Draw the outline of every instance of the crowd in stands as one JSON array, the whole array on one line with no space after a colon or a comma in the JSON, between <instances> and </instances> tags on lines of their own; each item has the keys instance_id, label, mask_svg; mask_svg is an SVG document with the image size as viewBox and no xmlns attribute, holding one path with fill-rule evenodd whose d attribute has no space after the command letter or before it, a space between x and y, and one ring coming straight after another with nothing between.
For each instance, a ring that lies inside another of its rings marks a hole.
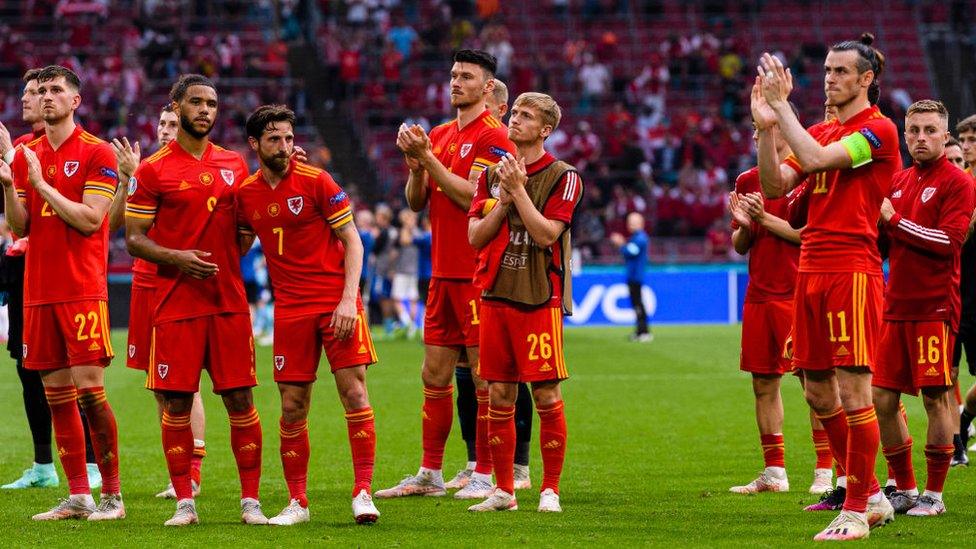
<instances>
[{"instance_id":1,"label":"crowd in stands","mask_svg":"<svg viewBox=\"0 0 976 549\"><path fill-rule=\"evenodd\" d=\"M747 101L755 53L726 18L729 2L695 3L701 25L637 46L624 39L626 19L651 20L672 3L643 0L545 0L537 7L509 6L495 0L259 0L255 1L139 0L131 2L40 0L23 3L23 16L0 23L0 75L13 85L0 87L1 121L19 131L19 76L26 68L56 62L77 70L86 86L80 115L89 131L106 138L126 135L152 145L157 111L152 105L162 105L170 82L181 72L199 72L217 79L221 86L221 113L213 140L246 153L241 127L246 116L257 104L287 102L304 118L308 109L302 83L288 80L287 44L309 34L333 86L336 103L348 107L379 178L380 195L395 210L401 209L405 169L392 141L397 126L404 121L430 127L452 117L446 60L456 48L484 48L498 58L498 77L507 83L513 96L528 90L550 91L564 108L563 124L546 142L550 151L580 168L587 186L573 235L586 260L616 257L607 236L621 231L627 211L645 214L652 237L690 237L725 260L727 248L716 233L725 226L725 200L737 174L752 164L754 155ZM797 75L797 100L804 123L816 122L823 44L800 43L792 51L776 51ZM532 10L567 22L555 50L528 47L511 29ZM885 92L883 107L895 120L912 99L904 90ZM331 153L312 134L304 142L313 162L327 168Z\"/></svg>"}]
</instances>

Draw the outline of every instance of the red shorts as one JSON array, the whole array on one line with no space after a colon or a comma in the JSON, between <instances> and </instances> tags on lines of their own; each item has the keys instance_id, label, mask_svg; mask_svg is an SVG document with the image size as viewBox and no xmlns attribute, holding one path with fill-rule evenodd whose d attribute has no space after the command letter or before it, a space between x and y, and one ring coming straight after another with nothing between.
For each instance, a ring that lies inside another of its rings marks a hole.
<instances>
[{"instance_id":1,"label":"red shorts","mask_svg":"<svg viewBox=\"0 0 976 549\"><path fill-rule=\"evenodd\" d=\"M274 320L275 335L273 349L274 381L279 382L314 382L323 347L332 372L345 368L374 364L377 360L367 321L360 307L358 321L351 337L341 340L334 338L334 330L330 325L332 314L319 314Z\"/></svg>"},{"instance_id":2,"label":"red shorts","mask_svg":"<svg viewBox=\"0 0 976 549\"><path fill-rule=\"evenodd\" d=\"M424 323L424 344L448 347L477 347L479 343L479 312L480 292L471 281L435 278L430 280Z\"/></svg>"},{"instance_id":3,"label":"red shorts","mask_svg":"<svg viewBox=\"0 0 976 549\"><path fill-rule=\"evenodd\" d=\"M234 389L256 386L254 343L249 314L219 314L161 323L154 326L150 354L150 369L147 376L146 387L151 390L193 393L199 391L200 372L205 368L209 371L215 394Z\"/></svg>"},{"instance_id":4,"label":"red shorts","mask_svg":"<svg viewBox=\"0 0 976 549\"><path fill-rule=\"evenodd\" d=\"M114 354L111 342L107 302L103 300L84 300L72 302L24 306L23 355L25 368L33 370L54 370L67 367L96 365L105 367L109 365Z\"/></svg>"},{"instance_id":5,"label":"red shorts","mask_svg":"<svg viewBox=\"0 0 976 549\"><path fill-rule=\"evenodd\" d=\"M756 303L746 302L743 309L740 366L741 370L756 374L781 375L791 371L790 360L784 356L786 342L791 333L793 301L769 301Z\"/></svg>"},{"instance_id":6,"label":"red shorts","mask_svg":"<svg viewBox=\"0 0 976 549\"><path fill-rule=\"evenodd\" d=\"M866 367L873 370L875 363L874 355L880 328L883 303L883 278L881 274L850 273L802 273L798 274L794 303L793 367L802 369L815 370L827 370L836 367Z\"/></svg>"},{"instance_id":7,"label":"red shorts","mask_svg":"<svg viewBox=\"0 0 976 549\"><path fill-rule=\"evenodd\" d=\"M149 365L150 345L152 333L152 306L154 289L131 288L129 323L127 341L127 356L126 367L146 371Z\"/></svg>"},{"instance_id":8,"label":"red shorts","mask_svg":"<svg viewBox=\"0 0 976 549\"><path fill-rule=\"evenodd\" d=\"M478 374L483 380L510 383L560 380L568 378L563 352L563 322L561 309L548 307L524 310L503 304L484 301L481 308L480 336L481 340Z\"/></svg>"},{"instance_id":9,"label":"red shorts","mask_svg":"<svg viewBox=\"0 0 976 549\"><path fill-rule=\"evenodd\" d=\"M921 387L948 387L952 385L951 374L954 335L943 321L884 321L882 325L880 343L878 347L877 362L872 381L872 385L882 388L898 391L905 394L917 395Z\"/></svg>"}]
</instances>

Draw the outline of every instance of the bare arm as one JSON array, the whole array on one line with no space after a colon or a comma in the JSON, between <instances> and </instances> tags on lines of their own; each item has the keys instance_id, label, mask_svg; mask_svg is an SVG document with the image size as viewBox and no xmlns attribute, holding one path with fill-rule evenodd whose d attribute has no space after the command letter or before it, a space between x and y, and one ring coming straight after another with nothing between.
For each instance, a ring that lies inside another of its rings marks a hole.
<instances>
[{"instance_id":1,"label":"bare arm","mask_svg":"<svg viewBox=\"0 0 976 549\"><path fill-rule=\"evenodd\" d=\"M808 174L835 169L852 168L854 161L846 146L840 141L824 146L817 142L802 126L788 103L787 98L793 87L791 74L778 59L767 53L761 59L760 73L765 75L760 77L763 97L775 113L780 133L791 148L799 163Z\"/></svg>"},{"instance_id":2,"label":"bare arm","mask_svg":"<svg viewBox=\"0 0 976 549\"><path fill-rule=\"evenodd\" d=\"M410 209L416 212L423 210L427 203L429 192L428 175L424 169L420 168L416 170L411 169L405 187L405 198Z\"/></svg>"},{"instance_id":3,"label":"bare arm","mask_svg":"<svg viewBox=\"0 0 976 549\"><path fill-rule=\"evenodd\" d=\"M507 203L498 202L491 206L489 212L480 218L469 218L468 235L469 242L476 250L484 247L494 238L505 221L511 206L511 202Z\"/></svg>"},{"instance_id":4,"label":"bare arm","mask_svg":"<svg viewBox=\"0 0 976 549\"><path fill-rule=\"evenodd\" d=\"M4 210L7 222L14 234L20 237L26 237L29 217L25 206L18 197L16 188L13 184L12 173L10 166L4 160L0 159L0 183L2 183L4 194Z\"/></svg>"},{"instance_id":5,"label":"bare arm","mask_svg":"<svg viewBox=\"0 0 976 549\"><path fill-rule=\"evenodd\" d=\"M350 221L334 231L344 246L344 285L341 299L332 316L331 324L338 339L347 339L352 333L358 320L357 301L359 294L359 283L362 270L364 250L359 233L355 226L354 222Z\"/></svg>"},{"instance_id":6,"label":"bare arm","mask_svg":"<svg viewBox=\"0 0 976 549\"><path fill-rule=\"evenodd\" d=\"M741 225L732 232L732 243L735 250L738 254L745 255L751 247L752 243L752 239L751 232L748 227Z\"/></svg>"},{"instance_id":7,"label":"bare arm","mask_svg":"<svg viewBox=\"0 0 976 549\"><path fill-rule=\"evenodd\" d=\"M530 236L537 245L547 247L552 245L565 229L566 224L562 221L548 219L534 205L525 188L527 177L524 159L516 161L510 153L499 164L499 173L501 184L512 196L512 202L525 226Z\"/></svg>"},{"instance_id":8,"label":"bare arm","mask_svg":"<svg viewBox=\"0 0 976 549\"><path fill-rule=\"evenodd\" d=\"M129 179L135 172L138 166L141 155L140 145L138 140L133 147L124 136L121 141L113 138L112 144L118 165L118 179L119 185L109 211L110 232L113 233L123 226L126 201L126 191Z\"/></svg>"},{"instance_id":9,"label":"bare arm","mask_svg":"<svg viewBox=\"0 0 976 549\"><path fill-rule=\"evenodd\" d=\"M198 250L176 250L160 246L147 236L147 232L154 223L154 219L145 219L126 216L125 221L127 250L133 257L137 257L159 265L175 265L184 273L196 279L204 279L217 274L218 265L202 260L212 254Z\"/></svg>"},{"instance_id":10,"label":"bare arm","mask_svg":"<svg viewBox=\"0 0 976 549\"><path fill-rule=\"evenodd\" d=\"M764 209L762 196L758 193L748 193L740 198L743 207L749 216L772 234L795 245L800 245L801 241L800 236L800 230L794 228L785 220L769 213Z\"/></svg>"},{"instance_id":11,"label":"bare arm","mask_svg":"<svg viewBox=\"0 0 976 549\"><path fill-rule=\"evenodd\" d=\"M66 223L86 236L92 235L102 226L112 200L105 196L94 194L84 194L82 203L73 201L65 197L56 189L45 181L41 174L41 167L35 152L24 147L23 153L28 166L28 177L31 184L42 200L46 201L54 212Z\"/></svg>"},{"instance_id":12,"label":"bare arm","mask_svg":"<svg viewBox=\"0 0 976 549\"><path fill-rule=\"evenodd\" d=\"M437 185L440 190L445 193L450 200L465 211L469 209L475 193L475 185L471 180L458 176L446 168L434 155L432 151L428 151L420 160L428 175Z\"/></svg>"},{"instance_id":13,"label":"bare arm","mask_svg":"<svg viewBox=\"0 0 976 549\"><path fill-rule=\"evenodd\" d=\"M777 198L785 194L799 182L801 176L788 166L782 165L780 159L772 129L778 122L776 113L764 100L760 85L760 80L757 76L751 92L751 112L758 136L757 152L760 181L765 196L772 198Z\"/></svg>"},{"instance_id":14,"label":"bare arm","mask_svg":"<svg viewBox=\"0 0 976 549\"><path fill-rule=\"evenodd\" d=\"M739 193L734 192L730 192L727 206L730 213L737 226L732 235L732 241L735 251L741 255L745 255L750 249L752 244L751 219L741 206Z\"/></svg>"}]
</instances>

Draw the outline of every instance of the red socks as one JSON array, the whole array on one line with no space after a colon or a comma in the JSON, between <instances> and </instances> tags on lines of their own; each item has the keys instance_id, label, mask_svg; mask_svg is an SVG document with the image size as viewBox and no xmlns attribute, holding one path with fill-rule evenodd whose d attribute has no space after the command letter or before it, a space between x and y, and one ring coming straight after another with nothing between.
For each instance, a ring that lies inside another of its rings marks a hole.
<instances>
[{"instance_id":1,"label":"red socks","mask_svg":"<svg viewBox=\"0 0 976 549\"><path fill-rule=\"evenodd\" d=\"M785 449L784 438L782 434L760 435L765 465L767 467L785 467Z\"/></svg>"},{"instance_id":2,"label":"red socks","mask_svg":"<svg viewBox=\"0 0 976 549\"><path fill-rule=\"evenodd\" d=\"M193 438L190 423L190 411L183 414L174 414L164 411L161 422L162 442L167 465L177 500L192 499L191 474L191 459L193 444Z\"/></svg>"},{"instance_id":3,"label":"red socks","mask_svg":"<svg viewBox=\"0 0 976 549\"><path fill-rule=\"evenodd\" d=\"M76 400L77 393L74 385L59 387L44 387L45 395L50 409L57 453L68 481L70 494L90 494L85 459L85 452L84 429Z\"/></svg>"},{"instance_id":4,"label":"red socks","mask_svg":"<svg viewBox=\"0 0 976 549\"><path fill-rule=\"evenodd\" d=\"M475 472L482 474L491 475L492 471L492 454L488 442L488 438L489 390L476 390L477 405L476 434L476 463Z\"/></svg>"},{"instance_id":5,"label":"red socks","mask_svg":"<svg viewBox=\"0 0 976 549\"><path fill-rule=\"evenodd\" d=\"M303 508L308 506L306 491L308 466L310 451L310 447L306 420L294 423L285 423L282 418L279 425L280 443L280 454L284 475L291 499L297 499Z\"/></svg>"},{"instance_id":6,"label":"red socks","mask_svg":"<svg viewBox=\"0 0 976 549\"><path fill-rule=\"evenodd\" d=\"M109 404L103 387L89 387L78 390L78 402L83 409L88 419L89 429L97 464L103 480L101 492L105 494L119 494L120 490L117 424L112 410Z\"/></svg>"},{"instance_id":7,"label":"red socks","mask_svg":"<svg viewBox=\"0 0 976 549\"><path fill-rule=\"evenodd\" d=\"M362 489L371 494L371 485L375 459L375 448L376 440L373 408L369 407L354 410L345 414L354 472L354 483L353 494L354 498Z\"/></svg>"},{"instance_id":8,"label":"red socks","mask_svg":"<svg viewBox=\"0 0 976 549\"><path fill-rule=\"evenodd\" d=\"M229 419L231 430L231 443L239 473L241 485L241 498L258 498L261 469L262 435L259 417L256 409L252 406L249 410L238 413L229 413ZM192 446L192 433L190 442Z\"/></svg>"},{"instance_id":9,"label":"red socks","mask_svg":"<svg viewBox=\"0 0 976 549\"><path fill-rule=\"evenodd\" d=\"M540 441L543 464L543 479L540 490L552 489L555 493L559 494L559 481L565 456L567 433L563 401L558 401L549 405L536 407L540 420Z\"/></svg>"},{"instance_id":10,"label":"red socks","mask_svg":"<svg viewBox=\"0 0 976 549\"><path fill-rule=\"evenodd\" d=\"M874 472L875 463L880 443L880 436L877 418L874 407L871 406L853 411L846 417L849 430L847 464L847 484L848 488L844 505L845 510L864 513L866 509L868 497L879 490L878 484Z\"/></svg>"},{"instance_id":11,"label":"red socks","mask_svg":"<svg viewBox=\"0 0 976 549\"><path fill-rule=\"evenodd\" d=\"M826 431L829 442L829 447L834 459L838 466L837 473L837 477L846 475L847 450L848 434L848 424L846 415L842 407L836 410L826 415L815 414L817 418L821 423Z\"/></svg>"},{"instance_id":12,"label":"red socks","mask_svg":"<svg viewBox=\"0 0 976 549\"><path fill-rule=\"evenodd\" d=\"M422 442L423 450L422 467L434 470L441 470L446 442L450 432L453 421L453 384L445 387L424 386L424 402L422 410Z\"/></svg>"},{"instance_id":13,"label":"red socks","mask_svg":"<svg viewBox=\"0 0 976 549\"><path fill-rule=\"evenodd\" d=\"M899 445L883 449L883 453L888 465L889 471L889 478L894 478L896 482L896 486L898 490L909 490L917 488L912 462L912 440L910 436L906 441Z\"/></svg>"},{"instance_id":14,"label":"red socks","mask_svg":"<svg viewBox=\"0 0 976 549\"><path fill-rule=\"evenodd\" d=\"M826 430L822 429L816 429L812 431L812 435L816 457L816 463L815 468L820 469L830 469L832 466L832 456L830 448L828 436Z\"/></svg>"},{"instance_id":15,"label":"red socks","mask_svg":"<svg viewBox=\"0 0 976 549\"><path fill-rule=\"evenodd\" d=\"M202 461L206 454L206 450L202 440L196 440L195 438L193 452L191 458L191 480L199 486L201 485L201 479Z\"/></svg>"},{"instance_id":16,"label":"red socks","mask_svg":"<svg viewBox=\"0 0 976 549\"><path fill-rule=\"evenodd\" d=\"M516 430L514 417L515 413L515 406L506 407L490 405L488 412L488 428L487 438L492 460L497 465L494 469L497 487L501 490L514 495L514 460L516 440ZM548 462L544 460L544 467L548 466Z\"/></svg>"},{"instance_id":17,"label":"red socks","mask_svg":"<svg viewBox=\"0 0 976 549\"><path fill-rule=\"evenodd\" d=\"M950 463L954 452L954 447L951 443L950 445L926 445L925 449L925 453L927 465L927 472L926 491L943 493L944 484L950 467Z\"/></svg>"}]
</instances>

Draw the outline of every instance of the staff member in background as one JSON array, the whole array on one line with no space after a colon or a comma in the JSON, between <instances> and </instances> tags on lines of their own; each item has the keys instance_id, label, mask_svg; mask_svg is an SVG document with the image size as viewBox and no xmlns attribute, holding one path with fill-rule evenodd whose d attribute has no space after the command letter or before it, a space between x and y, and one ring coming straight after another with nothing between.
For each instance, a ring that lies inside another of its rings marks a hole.
<instances>
[{"instance_id":1,"label":"staff member in background","mask_svg":"<svg viewBox=\"0 0 976 549\"><path fill-rule=\"evenodd\" d=\"M630 234L630 238L626 240L623 235L617 233L611 234L611 241L620 249L625 261L626 271L626 279L632 305L636 315L636 332L630 336L631 341L644 343L653 341L653 335L649 331L647 315L642 299L643 283L648 262L648 255L649 237L645 229L645 220L639 212L630 212L626 219L627 230Z\"/></svg>"}]
</instances>

